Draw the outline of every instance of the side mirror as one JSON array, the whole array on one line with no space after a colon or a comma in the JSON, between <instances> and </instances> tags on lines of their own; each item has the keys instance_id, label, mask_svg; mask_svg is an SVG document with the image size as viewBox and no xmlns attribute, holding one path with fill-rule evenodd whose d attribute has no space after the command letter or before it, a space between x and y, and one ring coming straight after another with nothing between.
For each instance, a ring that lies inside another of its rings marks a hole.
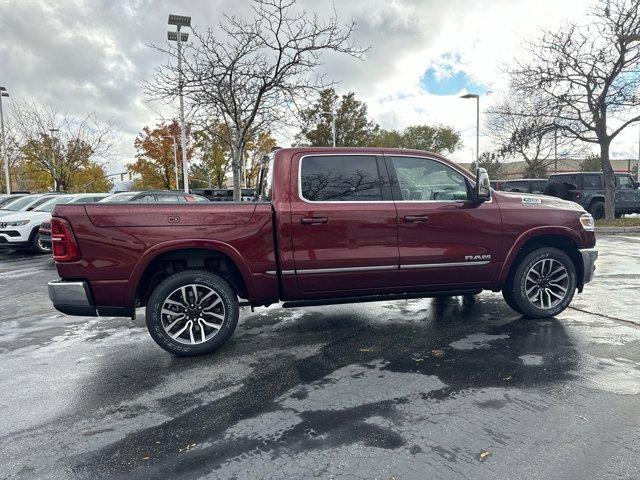
<instances>
[{"instance_id":1,"label":"side mirror","mask_svg":"<svg viewBox=\"0 0 640 480\"><path fill-rule=\"evenodd\" d=\"M487 172L485 168L478 168L476 173L475 196L476 201L479 203L490 200L491 196L490 180Z\"/></svg>"}]
</instances>

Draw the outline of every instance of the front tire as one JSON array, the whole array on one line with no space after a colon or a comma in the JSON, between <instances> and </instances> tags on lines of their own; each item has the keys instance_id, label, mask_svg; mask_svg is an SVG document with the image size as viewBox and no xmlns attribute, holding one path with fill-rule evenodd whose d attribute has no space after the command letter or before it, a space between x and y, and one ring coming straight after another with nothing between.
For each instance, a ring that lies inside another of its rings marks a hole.
<instances>
[{"instance_id":1,"label":"front tire","mask_svg":"<svg viewBox=\"0 0 640 480\"><path fill-rule=\"evenodd\" d=\"M519 311L525 316L533 318L545 318L557 315L567 308L573 297L577 282L576 270L572 260L566 253L556 248L546 247L531 251L522 259L517 267L510 285L504 286L508 291L505 297L510 296L516 306L514 310Z\"/></svg>"},{"instance_id":2,"label":"front tire","mask_svg":"<svg viewBox=\"0 0 640 480\"><path fill-rule=\"evenodd\" d=\"M31 250L39 254L44 254L51 253L51 248L46 246L40 239L39 231L36 231L33 236L31 243Z\"/></svg>"},{"instance_id":3,"label":"front tire","mask_svg":"<svg viewBox=\"0 0 640 480\"><path fill-rule=\"evenodd\" d=\"M239 313L237 297L226 281L217 275L204 271L192 270L177 273L166 279L155 288L150 297L146 309L146 322L150 335L160 347L178 356L197 356L211 353L224 344L232 335L237 325Z\"/></svg>"}]
</instances>

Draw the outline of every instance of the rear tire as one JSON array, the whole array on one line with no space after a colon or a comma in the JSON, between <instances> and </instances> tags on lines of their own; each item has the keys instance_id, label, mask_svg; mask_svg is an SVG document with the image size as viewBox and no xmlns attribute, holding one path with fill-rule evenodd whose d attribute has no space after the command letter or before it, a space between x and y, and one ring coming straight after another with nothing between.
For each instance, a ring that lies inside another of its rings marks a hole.
<instances>
[{"instance_id":1,"label":"rear tire","mask_svg":"<svg viewBox=\"0 0 640 480\"><path fill-rule=\"evenodd\" d=\"M527 317L536 318L543 318L552 317L562 312L568 306L572 299L576 288L577 281L576 270L572 260L566 253L556 248L544 247L530 252L521 260L516 269L511 284L505 287L508 291L507 295L512 298L518 311Z\"/></svg>"},{"instance_id":2,"label":"rear tire","mask_svg":"<svg viewBox=\"0 0 640 480\"><path fill-rule=\"evenodd\" d=\"M589 212L593 217L595 220L602 219L605 217L605 209L604 202L600 201L593 201L589 207Z\"/></svg>"},{"instance_id":3,"label":"rear tire","mask_svg":"<svg viewBox=\"0 0 640 480\"><path fill-rule=\"evenodd\" d=\"M202 270L191 270L177 273L166 279L155 288L150 297L146 309L146 322L150 335L160 347L178 356L197 356L211 353L224 344L232 335L237 325L239 313L237 297L226 281L217 275Z\"/></svg>"}]
</instances>

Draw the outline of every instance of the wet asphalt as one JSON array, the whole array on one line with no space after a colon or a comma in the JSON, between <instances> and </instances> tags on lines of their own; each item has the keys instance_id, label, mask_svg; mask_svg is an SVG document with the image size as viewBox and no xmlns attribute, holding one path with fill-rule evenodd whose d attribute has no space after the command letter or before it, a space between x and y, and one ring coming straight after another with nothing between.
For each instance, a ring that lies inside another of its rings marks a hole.
<instances>
[{"instance_id":1,"label":"wet asphalt","mask_svg":"<svg viewBox=\"0 0 640 480\"><path fill-rule=\"evenodd\" d=\"M288 310L275 307L244 311L233 339L218 352L205 358L179 359L158 348L145 331L143 312L135 319L66 317L50 308L45 283L58 276L50 258L0 251L0 479L196 478L223 479L287 478L404 479L640 479L640 236L599 237L600 256L596 278L560 317L541 320L525 320L505 306L500 294L485 292L475 298L428 299Z\"/></svg>"}]
</instances>

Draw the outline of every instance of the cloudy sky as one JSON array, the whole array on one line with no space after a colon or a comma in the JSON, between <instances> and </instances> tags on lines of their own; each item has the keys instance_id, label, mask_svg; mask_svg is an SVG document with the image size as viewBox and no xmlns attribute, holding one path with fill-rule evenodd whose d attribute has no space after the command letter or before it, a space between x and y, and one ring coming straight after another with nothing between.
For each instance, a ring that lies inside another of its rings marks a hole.
<instances>
[{"instance_id":1,"label":"cloudy sky","mask_svg":"<svg viewBox=\"0 0 640 480\"><path fill-rule=\"evenodd\" d=\"M469 91L483 93L482 106L486 108L505 85L504 67L520 54L523 40L534 36L543 28L559 28L567 18L578 19L589 0L390 0L299 0L304 9L327 15L334 4L341 21L357 23L356 43L370 48L364 61L338 56L325 58L323 69L331 79L338 81L337 92L355 91L358 97L368 103L370 116L384 128L398 128L418 123L451 125L463 133L464 148L452 155L455 160L466 162L471 160L475 146L475 102L459 99L459 94ZM133 139L143 127L176 115L172 107L148 102L142 93L141 84L152 77L154 67L163 61L162 55L148 47L150 43L162 44L166 35L168 13L191 15L194 28L203 29L218 22L222 13L246 15L250 0L130 0L0 0L0 85L6 86L14 101L33 100L79 116L93 110L101 120L113 120L120 138L109 171L116 172L134 156ZM629 129L612 146L612 158L636 157L637 131ZM285 147L290 140L284 132L278 140ZM490 147L488 140L481 138L481 150Z\"/></svg>"}]
</instances>

